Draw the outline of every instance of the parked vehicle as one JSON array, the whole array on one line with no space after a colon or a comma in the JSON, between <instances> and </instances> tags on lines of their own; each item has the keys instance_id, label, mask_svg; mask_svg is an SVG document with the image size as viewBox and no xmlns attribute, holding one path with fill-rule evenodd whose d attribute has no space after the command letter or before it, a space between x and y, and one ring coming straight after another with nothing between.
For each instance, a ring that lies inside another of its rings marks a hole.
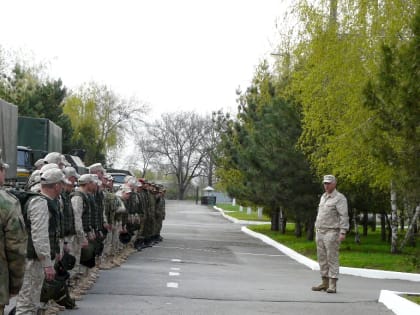
<instances>
[{"instance_id":1,"label":"parked vehicle","mask_svg":"<svg viewBox=\"0 0 420 315\"><path fill-rule=\"evenodd\" d=\"M108 170L107 169L107 173L111 175L112 176L114 180L113 181L113 190L116 191L124 184L124 180L127 175L128 177L128 174L127 173L117 172L108 172Z\"/></svg>"},{"instance_id":2,"label":"parked vehicle","mask_svg":"<svg viewBox=\"0 0 420 315\"><path fill-rule=\"evenodd\" d=\"M18 146L25 146L32 149L34 162L35 161L43 157L50 152L62 152L62 129L60 127L50 120L45 118L38 118L22 116L18 116Z\"/></svg>"},{"instance_id":3,"label":"parked vehicle","mask_svg":"<svg viewBox=\"0 0 420 315\"><path fill-rule=\"evenodd\" d=\"M6 182L16 181L17 173L17 139L18 117L18 107L12 104L8 103L1 99L0 100L0 148L2 152L3 159L8 163L10 167L6 171Z\"/></svg>"}]
</instances>

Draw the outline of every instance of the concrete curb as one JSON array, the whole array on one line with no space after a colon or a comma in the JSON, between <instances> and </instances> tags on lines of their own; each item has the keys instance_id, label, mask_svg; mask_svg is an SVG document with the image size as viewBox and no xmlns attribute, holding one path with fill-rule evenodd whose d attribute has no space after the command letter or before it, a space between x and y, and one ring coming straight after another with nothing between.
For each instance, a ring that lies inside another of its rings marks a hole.
<instances>
[{"instance_id":1,"label":"concrete curb","mask_svg":"<svg viewBox=\"0 0 420 315\"><path fill-rule=\"evenodd\" d=\"M396 272L379 270L372 269L368 269L345 267L340 267L340 274L344 274L369 278L381 279L402 280L412 281L416 282L420 282L420 274ZM285 246L260 233L255 232L250 230L246 227L242 227L241 230L245 233L249 235L259 239L268 244L276 248L298 262L304 265L313 270L319 270L319 266L317 262L304 256Z\"/></svg>"},{"instance_id":2,"label":"concrete curb","mask_svg":"<svg viewBox=\"0 0 420 315\"><path fill-rule=\"evenodd\" d=\"M251 221L241 220L237 219L225 214L223 210L223 209L216 207L218 206L213 206L213 208L221 213L223 217L232 222L232 223L246 225L262 225L271 224L271 222L255 221Z\"/></svg>"},{"instance_id":3,"label":"concrete curb","mask_svg":"<svg viewBox=\"0 0 420 315\"><path fill-rule=\"evenodd\" d=\"M403 292L397 292L385 290L381 290L379 299L378 301L384 304L389 309L393 311L397 315L407 315L420 314L420 306L398 295L401 294L408 294ZM401 280L416 281L420 281L420 274L415 274L396 272L378 270L346 267L340 267L340 274L344 274L368 278ZM274 247L288 256L313 270L319 270L319 264L313 260L306 257L287 247L260 233L255 232L249 229L245 226L241 226L241 231L253 237L261 240L265 243ZM420 294L418 293L407 293L410 294Z\"/></svg>"},{"instance_id":4,"label":"concrete curb","mask_svg":"<svg viewBox=\"0 0 420 315\"><path fill-rule=\"evenodd\" d=\"M347 267L340 267L340 274L344 274L369 278L381 279L402 280L420 282L420 274L388 271L371 269L367 269ZM319 264L315 261L287 247L260 233L255 232L244 226L240 229L245 233L255 238L257 238L270 245L276 248L293 259L313 270L319 270ZM244 221L238 220L227 215L218 207L214 206L215 209L221 212L224 217L234 223L246 224L256 224L255 221Z\"/></svg>"},{"instance_id":5,"label":"concrete curb","mask_svg":"<svg viewBox=\"0 0 420 315\"><path fill-rule=\"evenodd\" d=\"M407 315L420 314L420 305L417 304L400 296L402 294L411 294L418 295L418 293L402 292L398 292L386 290L381 290L379 298L379 302L383 303L387 308L391 310L397 315Z\"/></svg>"}]
</instances>

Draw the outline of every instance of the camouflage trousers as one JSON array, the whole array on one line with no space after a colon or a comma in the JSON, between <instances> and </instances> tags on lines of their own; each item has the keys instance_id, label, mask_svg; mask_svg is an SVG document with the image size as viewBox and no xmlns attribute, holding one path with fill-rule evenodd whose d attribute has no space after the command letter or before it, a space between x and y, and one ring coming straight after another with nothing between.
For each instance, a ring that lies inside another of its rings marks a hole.
<instances>
[{"instance_id":1,"label":"camouflage trousers","mask_svg":"<svg viewBox=\"0 0 420 315\"><path fill-rule=\"evenodd\" d=\"M112 249L112 244L113 234L114 234L112 230L107 232L104 242L104 249L102 255L103 257L107 257L113 255L114 255L114 251ZM114 229L114 227L111 228Z\"/></svg>"},{"instance_id":2,"label":"camouflage trousers","mask_svg":"<svg viewBox=\"0 0 420 315\"><path fill-rule=\"evenodd\" d=\"M40 306L40 296L43 283L45 277L43 268L40 261L31 259L27 259L26 261L24 278L22 287L17 297L16 304L16 315L32 314L36 314L36 313Z\"/></svg>"},{"instance_id":3,"label":"camouflage trousers","mask_svg":"<svg viewBox=\"0 0 420 315\"><path fill-rule=\"evenodd\" d=\"M118 253L122 249L122 245L120 241L119 240L119 235L121 228L122 230L122 225L120 221L117 221L114 226L113 224L112 231L112 247L111 251L112 251L114 255Z\"/></svg>"},{"instance_id":4,"label":"camouflage trousers","mask_svg":"<svg viewBox=\"0 0 420 315\"><path fill-rule=\"evenodd\" d=\"M320 268L320 272L322 277L338 278L339 272L339 249L340 245L339 236L339 230L329 229L322 230L317 228L316 235L317 255Z\"/></svg>"},{"instance_id":5,"label":"camouflage trousers","mask_svg":"<svg viewBox=\"0 0 420 315\"><path fill-rule=\"evenodd\" d=\"M4 305L0 304L0 315L4 315L4 310L5 306Z\"/></svg>"}]
</instances>

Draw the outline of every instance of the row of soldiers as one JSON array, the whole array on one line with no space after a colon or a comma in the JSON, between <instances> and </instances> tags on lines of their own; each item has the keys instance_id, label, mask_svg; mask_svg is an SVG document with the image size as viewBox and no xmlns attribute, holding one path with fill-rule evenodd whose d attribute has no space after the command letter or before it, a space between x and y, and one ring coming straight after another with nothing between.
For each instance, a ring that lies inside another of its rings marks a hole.
<instances>
[{"instance_id":1,"label":"row of soldiers","mask_svg":"<svg viewBox=\"0 0 420 315\"><path fill-rule=\"evenodd\" d=\"M65 308L77 308L75 301L80 299L94 283L98 276L98 269L108 269L121 265L134 250L140 251L163 240L160 234L165 214L165 191L162 186L147 183L143 178L139 180L132 176L127 176L124 184L117 192L113 193L113 179L98 162L89 167L89 174L79 175L73 167L66 166L67 162L62 154L54 152L47 155L41 163L37 163L38 170L33 172L28 182L25 193L18 194L23 209L18 209L19 203L13 202L16 213L23 212L23 220L19 221L27 235L25 239L25 268L23 282L16 300L16 314L35 314L40 308L46 314L55 314ZM67 284L62 297L42 296L43 292L58 292L63 281ZM0 306L8 303L8 293L3 300L0 292ZM47 303L41 307L40 301Z\"/></svg>"}]
</instances>

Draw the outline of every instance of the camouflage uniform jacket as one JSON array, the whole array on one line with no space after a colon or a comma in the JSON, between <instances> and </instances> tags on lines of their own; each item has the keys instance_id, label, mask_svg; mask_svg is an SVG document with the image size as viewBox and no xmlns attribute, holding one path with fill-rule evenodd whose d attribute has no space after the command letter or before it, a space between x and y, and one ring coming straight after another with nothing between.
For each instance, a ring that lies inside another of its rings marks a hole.
<instances>
[{"instance_id":1,"label":"camouflage uniform jacket","mask_svg":"<svg viewBox=\"0 0 420 315\"><path fill-rule=\"evenodd\" d=\"M103 199L104 213L105 217L104 222L105 222L109 224L115 224L116 222L116 212L119 206L119 202L116 195L108 191L104 191L104 201Z\"/></svg>"},{"instance_id":2,"label":"camouflage uniform jacket","mask_svg":"<svg viewBox=\"0 0 420 315\"><path fill-rule=\"evenodd\" d=\"M338 230L342 233L346 233L349 228L349 222L347 201L344 195L340 193L335 189L331 194L325 192L321 197L318 209L318 212L315 224L316 229L325 230L332 230L330 229Z\"/></svg>"},{"instance_id":3,"label":"camouflage uniform jacket","mask_svg":"<svg viewBox=\"0 0 420 315\"><path fill-rule=\"evenodd\" d=\"M19 202L15 197L0 188L0 304L4 305L8 304L10 294L17 294L21 288L24 274L27 240L27 236Z\"/></svg>"}]
</instances>

